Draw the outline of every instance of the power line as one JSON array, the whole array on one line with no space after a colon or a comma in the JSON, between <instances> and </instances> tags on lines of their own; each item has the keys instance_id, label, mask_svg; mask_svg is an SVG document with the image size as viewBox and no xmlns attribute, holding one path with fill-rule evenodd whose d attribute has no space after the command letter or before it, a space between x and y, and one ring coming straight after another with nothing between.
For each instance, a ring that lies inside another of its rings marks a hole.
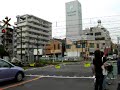
<instances>
[{"instance_id":1,"label":"power line","mask_svg":"<svg viewBox=\"0 0 120 90\"><path fill-rule=\"evenodd\" d=\"M87 20L90 19L88 20L92 19L96 19L105 18L118 17L119 16L120 18L120 15L110 15L112 16L106 16L98 17L86 18L80 19L68 20L69 21L83 20ZM56 23L63 22L67 22L65 21L58 21L60 22L56 21L52 21L55 23L58 22Z\"/></svg>"},{"instance_id":2,"label":"power line","mask_svg":"<svg viewBox=\"0 0 120 90\"><path fill-rule=\"evenodd\" d=\"M87 23L83 23L85 24L74 24L68 25L64 25L58 26L57 24L57 27L55 26L51 26L54 28L55 27L57 28L60 27L73 26L78 26L82 25L83 26L87 24L92 25L94 25L98 23L93 24ZM110 23L102 22L102 25L106 25L115 24L120 24L120 22L118 23L113 23L118 21L115 21ZM119 19L119 21L120 21L120 20ZM110 22L110 21L109 20L109 22Z\"/></svg>"}]
</instances>

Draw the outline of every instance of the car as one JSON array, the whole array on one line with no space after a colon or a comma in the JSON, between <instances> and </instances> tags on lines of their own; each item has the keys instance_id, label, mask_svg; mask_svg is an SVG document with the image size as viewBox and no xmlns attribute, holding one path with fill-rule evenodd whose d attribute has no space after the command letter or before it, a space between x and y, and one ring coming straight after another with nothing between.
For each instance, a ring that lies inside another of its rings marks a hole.
<instances>
[{"instance_id":1,"label":"car","mask_svg":"<svg viewBox=\"0 0 120 90\"><path fill-rule=\"evenodd\" d=\"M8 61L3 59L0 59L0 82L11 80L15 80L18 81L18 82L23 80L25 76L24 69L20 67L14 65Z\"/></svg>"}]
</instances>

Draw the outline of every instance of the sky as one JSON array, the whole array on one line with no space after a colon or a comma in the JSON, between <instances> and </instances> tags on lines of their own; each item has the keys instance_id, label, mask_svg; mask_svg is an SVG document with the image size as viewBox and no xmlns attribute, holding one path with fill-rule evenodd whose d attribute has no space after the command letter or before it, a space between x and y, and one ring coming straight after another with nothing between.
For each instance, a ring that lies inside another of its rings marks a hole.
<instances>
[{"instance_id":1,"label":"sky","mask_svg":"<svg viewBox=\"0 0 120 90\"><path fill-rule=\"evenodd\" d=\"M1 13L0 14L0 21L2 21L3 20L5 16L7 16L11 18L11 23L13 26L15 21L16 23L16 16L18 15L31 14L41 18L49 21L52 22L53 26L52 27L53 32L52 30L53 37L57 37L60 38L65 36L65 3L67 2L74 1L72 0L1 0L0 3L0 9ZM117 36L119 36L120 26L120 0L77 0L81 3L82 7L82 13L83 25L83 29L86 28L90 28L88 27L97 25L97 20L100 19L101 19L103 23L101 24L105 27L109 29L107 30L110 31L110 35L111 35L113 41L115 41Z\"/></svg>"}]
</instances>

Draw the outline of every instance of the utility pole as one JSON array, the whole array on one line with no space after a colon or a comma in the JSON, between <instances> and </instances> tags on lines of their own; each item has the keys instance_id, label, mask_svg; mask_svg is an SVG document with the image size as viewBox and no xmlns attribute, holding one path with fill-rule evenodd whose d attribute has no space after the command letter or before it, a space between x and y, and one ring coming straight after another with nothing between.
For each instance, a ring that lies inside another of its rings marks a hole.
<instances>
[{"instance_id":1,"label":"utility pole","mask_svg":"<svg viewBox=\"0 0 120 90\"><path fill-rule=\"evenodd\" d=\"M82 54L81 52L82 55L82 59L83 57L83 41L84 40L80 41L82 46Z\"/></svg>"},{"instance_id":2,"label":"utility pole","mask_svg":"<svg viewBox=\"0 0 120 90\"><path fill-rule=\"evenodd\" d=\"M21 30L21 61L22 59L22 26L20 30Z\"/></svg>"},{"instance_id":3,"label":"utility pole","mask_svg":"<svg viewBox=\"0 0 120 90\"><path fill-rule=\"evenodd\" d=\"M63 63L62 52L63 54L63 49L62 40L60 44L61 52L61 60Z\"/></svg>"},{"instance_id":4,"label":"utility pole","mask_svg":"<svg viewBox=\"0 0 120 90\"><path fill-rule=\"evenodd\" d=\"M38 53L38 34L37 36L37 58L39 62Z\"/></svg>"},{"instance_id":5,"label":"utility pole","mask_svg":"<svg viewBox=\"0 0 120 90\"><path fill-rule=\"evenodd\" d=\"M13 27L13 35L12 36L13 40L12 38L13 47L12 45L13 51L13 56L12 54L13 58L15 56L14 47L14 37L16 29L16 28Z\"/></svg>"},{"instance_id":6,"label":"utility pole","mask_svg":"<svg viewBox=\"0 0 120 90\"><path fill-rule=\"evenodd\" d=\"M55 56L55 46L54 39L53 37L53 42L54 54L53 62L54 62Z\"/></svg>"},{"instance_id":7,"label":"utility pole","mask_svg":"<svg viewBox=\"0 0 120 90\"><path fill-rule=\"evenodd\" d=\"M7 53L10 60L11 60L11 58L13 55L13 29L8 26L12 26L9 24L9 20L10 22L11 18L6 17L4 18L6 19L2 20L4 24L2 27L2 33L4 33L1 37L3 38L2 42L4 46L4 49Z\"/></svg>"}]
</instances>

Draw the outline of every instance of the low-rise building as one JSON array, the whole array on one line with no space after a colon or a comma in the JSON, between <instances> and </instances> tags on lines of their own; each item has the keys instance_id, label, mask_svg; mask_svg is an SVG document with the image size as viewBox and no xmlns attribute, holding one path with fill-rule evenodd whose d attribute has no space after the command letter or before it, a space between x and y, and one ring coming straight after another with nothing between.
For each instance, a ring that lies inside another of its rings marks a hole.
<instances>
[{"instance_id":1,"label":"low-rise building","mask_svg":"<svg viewBox=\"0 0 120 90\"><path fill-rule=\"evenodd\" d=\"M62 53L62 44L59 40L53 39L51 39L47 45L46 43L44 54L45 55L52 57L60 57Z\"/></svg>"}]
</instances>

